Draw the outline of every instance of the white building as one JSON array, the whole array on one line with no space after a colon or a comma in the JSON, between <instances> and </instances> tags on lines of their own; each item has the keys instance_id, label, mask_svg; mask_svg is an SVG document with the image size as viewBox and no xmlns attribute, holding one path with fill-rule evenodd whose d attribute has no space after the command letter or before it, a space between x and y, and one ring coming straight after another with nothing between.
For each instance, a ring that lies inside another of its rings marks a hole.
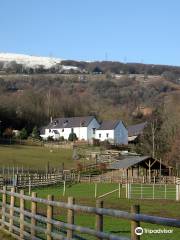
<instances>
[{"instance_id":1,"label":"white building","mask_svg":"<svg viewBox=\"0 0 180 240\"><path fill-rule=\"evenodd\" d=\"M65 138L63 139L68 139L70 134L71 133L75 133L78 139L81 140L89 141L95 138L95 134L96 130L100 125L94 116L89 116L85 117L81 117L63 118L56 118L51 121L48 126L44 127L43 130L42 134L40 135L45 141L48 137L52 137L54 139L58 139L61 137Z\"/></svg>"},{"instance_id":2,"label":"white building","mask_svg":"<svg viewBox=\"0 0 180 240\"><path fill-rule=\"evenodd\" d=\"M62 137L67 140L68 140L69 136L71 133L75 133L79 141L80 140L91 141L94 139L98 139L102 141L108 140L110 143L115 144L128 144L128 132L124 125L122 121L103 121L100 125L94 116L88 116L87 117L83 117L61 118L56 118L51 121L47 126L43 128L40 136L45 140L49 138L47 137L51 137L56 140L57 140Z\"/></svg>"},{"instance_id":3,"label":"white building","mask_svg":"<svg viewBox=\"0 0 180 240\"><path fill-rule=\"evenodd\" d=\"M100 141L104 141L106 140L113 144L128 144L128 132L122 121L114 120L116 121L104 121L102 122L100 127L96 131L96 139L99 139Z\"/></svg>"}]
</instances>

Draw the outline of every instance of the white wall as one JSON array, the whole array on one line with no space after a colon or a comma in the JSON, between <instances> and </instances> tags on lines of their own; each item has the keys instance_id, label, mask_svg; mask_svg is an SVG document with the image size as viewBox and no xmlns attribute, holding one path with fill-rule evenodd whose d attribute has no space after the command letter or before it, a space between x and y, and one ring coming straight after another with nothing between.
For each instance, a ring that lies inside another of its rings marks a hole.
<instances>
[{"instance_id":1,"label":"white wall","mask_svg":"<svg viewBox=\"0 0 180 240\"><path fill-rule=\"evenodd\" d=\"M73 131L76 135L78 139L83 140L81 139L87 140L87 127L75 127L77 128L73 128ZM61 137L65 137L63 138L67 140L68 139L71 132L72 132L72 128L53 128L52 130L51 128L51 132L53 130L57 130L59 132L60 136ZM49 133L49 129L46 129L45 132L45 136L51 136L51 133Z\"/></svg>"},{"instance_id":2,"label":"white wall","mask_svg":"<svg viewBox=\"0 0 180 240\"><path fill-rule=\"evenodd\" d=\"M76 135L79 140L92 140L92 138L95 138L95 134L93 134L93 128L97 129L99 126L99 124L95 118L89 123L88 127L75 127L74 126L73 131ZM64 139L68 139L69 138L69 134L72 132L71 128L62 128L56 129L58 128L55 128L51 129L51 132L49 132L49 129L45 129L45 134L40 136L45 139L49 138L48 137L48 136L52 136L52 130L57 130L59 132L60 136L60 137L64 137Z\"/></svg>"},{"instance_id":3,"label":"white wall","mask_svg":"<svg viewBox=\"0 0 180 240\"><path fill-rule=\"evenodd\" d=\"M126 128L125 127L122 122L119 122L119 123L114 130L97 130L96 133L96 139L100 139L98 140L103 141L107 140L111 143L116 144L123 144L127 145L128 143L128 132ZM99 134L101 134L101 137L99 137ZM108 137L107 135L108 133Z\"/></svg>"},{"instance_id":4,"label":"white wall","mask_svg":"<svg viewBox=\"0 0 180 240\"><path fill-rule=\"evenodd\" d=\"M103 141L108 140L109 142L114 143L114 130L97 130L96 133L96 139L100 139L98 140ZM100 134L101 136L102 137L99 136ZM108 133L108 137L107 135Z\"/></svg>"}]
</instances>

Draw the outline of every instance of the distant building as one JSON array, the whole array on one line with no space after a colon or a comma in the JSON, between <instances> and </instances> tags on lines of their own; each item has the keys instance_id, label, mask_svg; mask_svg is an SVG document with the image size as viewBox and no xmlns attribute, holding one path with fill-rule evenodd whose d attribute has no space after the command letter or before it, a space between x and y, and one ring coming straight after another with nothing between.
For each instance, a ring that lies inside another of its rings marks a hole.
<instances>
[{"instance_id":1,"label":"distant building","mask_svg":"<svg viewBox=\"0 0 180 240\"><path fill-rule=\"evenodd\" d=\"M147 122L145 122L138 124L129 126L127 127L128 133L128 142L134 142L137 138L139 136L143 134L144 129L147 125Z\"/></svg>"},{"instance_id":2,"label":"distant building","mask_svg":"<svg viewBox=\"0 0 180 240\"><path fill-rule=\"evenodd\" d=\"M122 121L115 120L113 121L104 121L100 124L96 119L94 116L88 116L87 117L83 117L61 118L56 118L50 121L50 123L46 126L41 129L41 134L40 136L45 140L46 140L50 137L56 140L60 139L62 137L67 140L68 140L69 136L71 133L75 133L79 141L80 140L84 140L90 142L94 139L100 139L98 140L103 141L107 140L112 144L128 144L128 132L124 125Z\"/></svg>"},{"instance_id":3,"label":"distant building","mask_svg":"<svg viewBox=\"0 0 180 240\"><path fill-rule=\"evenodd\" d=\"M105 120L107 121L103 121L100 126L96 131L96 139L98 139L101 141L103 141L108 140L110 143L115 144L124 144L124 145L128 144L128 132L124 125L122 121L114 120L115 121L109 120L110 121Z\"/></svg>"},{"instance_id":4,"label":"distant building","mask_svg":"<svg viewBox=\"0 0 180 240\"><path fill-rule=\"evenodd\" d=\"M107 167L111 170L120 170L117 172L118 176L129 177L133 177L146 176L151 182L151 178L154 176L158 177L162 175L167 175L172 176L173 172L173 168L158 160L153 158L150 156L128 156L123 159L115 162L113 162Z\"/></svg>"},{"instance_id":5,"label":"distant building","mask_svg":"<svg viewBox=\"0 0 180 240\"><path fill-rule=\"evenodd\" d=\"M85 117L81 117L63 118L56 118L51 121L45 128L44 126L41 136L44 139L48 139L48 137L52 137L54 139L58 139L61 137L65 138L63 139L68 139L71 133L75 133L78 139L87 141L91 140L96 137L95 136L95 131L100 125L94 116L89 116Z\"/></svg>"}]
</instances>

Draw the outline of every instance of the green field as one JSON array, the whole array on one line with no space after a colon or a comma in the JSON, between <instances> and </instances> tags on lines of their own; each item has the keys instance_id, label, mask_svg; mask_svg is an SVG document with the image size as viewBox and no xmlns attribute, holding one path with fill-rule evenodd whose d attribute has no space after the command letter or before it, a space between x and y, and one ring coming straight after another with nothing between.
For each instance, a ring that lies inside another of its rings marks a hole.
<instances>
[{"instance_id":1,"label":"green field","mask_svg":"<svg viewBox=\"0 0 180 240\"><path fill-rule=\"evenodd\" d=\"M158 216L180 219L180 203L172 200L129 200L124 198L118 199L117 193L113 193L113 194L107 197L102 199L104 202L104 207L108 208L112 208L126 211L130 211L130 207L135 204L139 204L141 213ZM91 206L95 206L94 189L94 184L76 184L72 185L69 185L66 190L66 196L64 197L62 196L63 190L62 186L40 188L32 190L37 192L39 197L46 198L48 194L54 195L56 200L61 201L67 201L67 196L74 196L77 204L87 205ZM105 231L124 236L130 236L130 222L125 220L109 217L105 217L104 220ZM146 228L155 229L172 229L174 230L173 234L144 234L140 239L146 240L150 239L171 240L180 240L180 229L150 224L142 223L141 226ZM84 226L88 226L94 229L94 222L95 218L93 215L78 213L75 218L75 223ZM117 188L119 186L116 184L98 184L98 195L102 194ZM55 209L54 213L56 218L61 220L66 221L66 210L62 209ZM42 206L39 206L39 211L45 213ZM122 197L125 193L124 187L122 191ZM94 239L89 237L88 237L88 239Z\"/></svg>"},{"instance_id":2,"label":"green field","mask_svg":"<svg viewBox=\"0 0 180 240\"><path fill-rule=\"evenodd\" d=\"M12 145L0 145L0 161L1 167L3 166L7 167L8 165L21 166L28 168L45 170L49 161L50 167L58 168L62 166L63 162L66 169L73 168L75 164L72 159L72 150L66 149L54 149L52 150L48 148L38 146ZM112 194L102 199L104 202L104 208L112 208L127 211L129 212L131 205L139 204L141 213L158 216L180 219L180 203L173 200L142 200L130 199L132 200L125 199L125 188L123 188L121 194L122 198L118 199L118 192ZM94 196L95 192L95 184L80 184L67 184L65 197L63 197L63 185L31 189L37 193L39 197L46 198L49 193L55 196L55 200L68 202L67 201L68 196L74 196L77 204L91 206L95 206L95 200ZM130 236L130 222L125 220L109 217L104 217L104 229L105 231L124 236ZM175 228L173 234L143 234L140 239L145 240L154 239L161 240L180 240L180 230ZM75 224L83 226L94 228L95 216L83 213L77 213L75 217ZM97 194L98 196L118 188L118 184L109 183L109 184L98 184L98 189ZM66 210L54 208L54 218L66 221ZM171 227L167 227L143 223L140 226L152 229L172 229ZM163 186L155 189L155 196L158 197L163 196L162 190ZM46 214L46 208L42 204L38 204L38 212ZM147 197L152 196L152 189L147 189L145 193ZM26 202L26 208L30 210L30 203ZM89 239L93 239L88 236L82 235ZM138 192L138 198L140 198L140 192ZM26 193L28 195L28 189Z\"/></svg>"},{"instance_id":3,"label":"green field","mask_svg":"<svg viewBox=\"0 0 180 240\"><path fill-rule=\"evenodd\" d=\"M17 164L19 167L24 166L24 168L41 169L46 169L48 162L49 162L50 167L53 167L58 168L62 167L62 163L64 163L66 169L70 168L74 166L74 163L72 159L72 150L68 149L50 149L45 147L37 146L15 145L0 145L0 163L1 167L5 166L5 167L14 165L16 168Z\"/></svg>"}]
</instances>

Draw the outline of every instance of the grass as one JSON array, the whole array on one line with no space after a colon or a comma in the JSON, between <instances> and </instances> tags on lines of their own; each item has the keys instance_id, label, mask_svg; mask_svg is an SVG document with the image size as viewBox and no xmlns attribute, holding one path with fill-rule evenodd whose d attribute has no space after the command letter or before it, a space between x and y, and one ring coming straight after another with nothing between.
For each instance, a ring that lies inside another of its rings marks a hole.
<instances>
[{"instance_id":1,"label":"grass","mask_svg":"<svg viewBox=\"0 0 180 240\"><path fill-rule=\"evenodd\" d=\"M117 197L117 193L113 193L113 194L104 198L104 207L117 209L127 211L129 212L131 205L138 204L140 205L141 213L158 216L164 217L175 218L180 219L180 206L179 202L171 200L136 200L138 199L129 200L124 198L118 199ZM87 205L91 206L95 206L94 191L94 184L75 184L67 186L66 196L64 197L62 196L63 190L62 186L49 187L34 189L38 194L39 197L46 198L49 193L55 196L55 200L62 201L67 201L67 196L74 196L77 204ZM104 229L105 231L124 236L130 236L130 222L126 220L109 217L104 217ZM142 223L141 226L145 228L156 229L171 229L175 230L173 234L145 234L140 238L143 240L154 239L163 240L176 240L180 239L180 229L168 227L161 226L152 224ZM94 228L95 216L89 214L81 213L77 213L75 217L75 224L78 224L82 226L86 226ZM98 184L98 195L99 195L117 188L119 186L116 184ZM66 222L66 210L62 209L55 209L54 211L56 219L59 219ZM40 212L45 213L46 209L44 209L40 204L38 208ZM125 193L125 188L122 192L123 198ZM94 238L88 237L89 240Z\"/></svg>"},{"instance_id":2,"label":"grass","mask_svg":"<svg viewBox=\"0 0 180 240\"><path fill-rule=\"evenodd\" d=\"M3 166L17 166L17 165L21 167L22 165L26 168L39 169L45 169L49 161L50 167L52 167L57 168L62 166L62 163L64 163L66 169L70 168L74 166L74 163L72 159L72 150L68 149L54 149L50 150L49 148L37 146L14 145L13 145L0 145L0 165Z\"/></svg>"}]
</instances>

